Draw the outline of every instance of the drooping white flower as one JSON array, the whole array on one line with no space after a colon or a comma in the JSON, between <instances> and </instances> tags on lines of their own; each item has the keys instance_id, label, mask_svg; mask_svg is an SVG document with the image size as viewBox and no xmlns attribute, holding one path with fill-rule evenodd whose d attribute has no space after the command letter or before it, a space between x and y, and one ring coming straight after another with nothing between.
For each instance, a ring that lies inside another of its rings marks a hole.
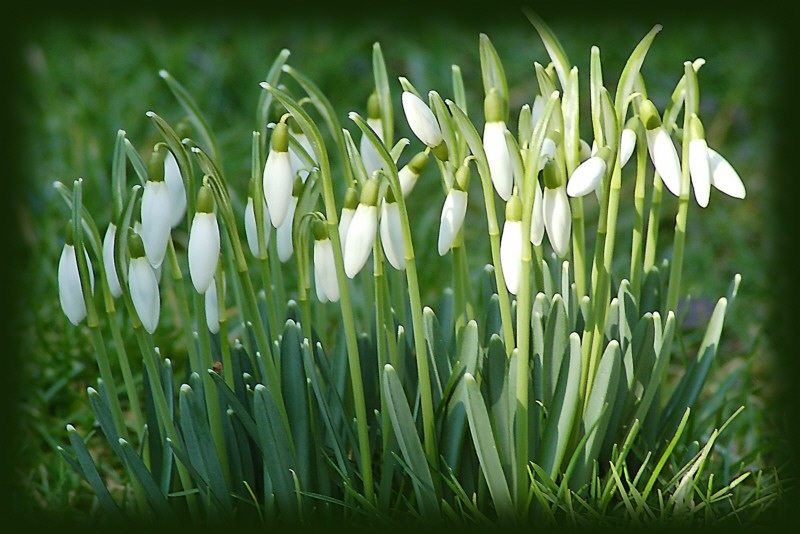
<instances>
[{"instance_id":1,"label":"drooping white flower","mask_svg":"<svg viewBox=\"0 0 800 534\"><path fill-rule=\"evenodd\" d=\"M180 224L186 212L187 204L187 200L185 187L177 160L171 151L167 151L164 163L164 179L169 193L171 204L171 228L174 228Z\"/></svg>"},{"instance_id":2,"label":"drooping white flower","mask_svg":"<svg viewBox=\"0 0 800 534\"><path fill-rule=\"evenodd\" d=\"M112 297L117 298L122 294L122 290L115 267L116 263L114 255L115 238L116 230L116 226L113 222L108 225L103 241L103 259L104 269Z\"/></svg>"},{"instance_id":3,"label":"drooping white flower","mask_svg":"<svg viewBox=\"0 0 800 534\"><path fill-rule=\"evenodd\" d=\"M289 147L290 162L293 176L299 175L302 181L305 182L309 173L308 163L300 156L300 152L290 142ZM299 126L295 120L289 120L291 135L312 159L316 157L310 141Z\"/></svg>"},{"instance_id":4,"label":"drooping white flower","mask_svg":"<svg viewBox=\"0 0 800 534\"><path fill-rule=\"evenodd\" d=\"M293 256L293 225L294 217L300 193L302 190L302 182L300 178L297 178L288 204L286 216L282 224L277 228L276 235L276 245L279 261L283 263L287 262Z\"/></svg>"},{"instance_id":5,"label":"drooping white flower","mask_svg":"<svg viewBox=\"0 0 800 534\"><path fill-rule=\"evenodd\" d=\"M568 254L571 231L571 211L565 185L555 162L551 160L545 165L543 175L544 187L543 191L542 208L545 228L551 245L557 256L564 257Z\"/></svg>"},{"instance_id":6,"label":"drooping white flower","mask_svg":"<svg viewBox=\"0 0 800 534\"><path fill-rule=\"evenodd\" d=\"M134 232L128 232L129 239L130 261L128 267L128 282L132 303L142 325L148 333L152 334L158 325L160 313L160 294L157 280L153 268L144 255L143 243L139 235Z\"/></svg>"},{"instance_id":7,"label":"drooping white flower","mask_svg":"<svg viewBox=\"0 0 800 534\"><path fill-rule=\"evenodd\" d=\"M610 149L604 147L595 155L580 164L573 172L567 183L566 190L567 194L571 197L581 197L597 189L606 173L608 167L607 160L611 155Z\"/></svg>"},{"instance_id":8,"label":"drooping white flower","mask_svg":"<svg viewBox=\"0 0 800 534\"><path fill-rule=\"evenodd\" d=\"M408 197L415 185L428 160L428 155L427 151L423 151L416 154L398 173L398 178L404 198Z\"/></svg>"},{"instance_id":9,"label":"drooping white flower","mask_svg":"<svg viewBox=\"0 0 800 534\"><path fill-rule=\"evenodd\" d=\"M711 184L720 191L732 197L742 199L746 197L746 191L743 182L736 171L726 159L713 149L708 147L709 160L711 169Z\"/></svg>"},{"instance_id":10,"label":"drooping white flower","mask_svg":"<svg viewBox=\"0 0 800 534\"><path fill-rule=\"evenodd\" d=\"M521 217L522 205L518 195L512 195L506 205L506 219L503 226L500 244L500 258L504 280L509 293L516 295L518 291L522 264L521 258L522 242L522 226Z\"/></svg>"},{"instance_id":11,"label":"drooping white flower","mask_svg":"<svg viewBox=\"0 0 800 534\"><path fill-rule=\"evenodd\" d=\"M399 207L390 188L389 188L381 205L381 212L379 226L381 241L385 256L391 265L397 270L402 271L406 269L405 254L405 249Z\"/></svg>"},{"instance_id":12,"label":"drooping white flower","mask_svg":"<svg viewBox=\"0 0 800 534\"><path fill-rule=\"evenodd\" d=\"M448 193L443 206L440 221L440 226L438 240L438 252L441 257L450 250L463 224L467 208L468 194L467 192L470 178L470 171L466 162L458 168L454 181L453 186Z\"/></svg>"},{"instance_id":13,"label":"drooping white flower","mask_svg":"<svg viewBox=\"0 0 800 534\"><path fill-rule=\"evenodd\" d=\"M67 231L67 241L63 247L58 266L58 285L60 306L71 323L77 326L86 316L87 312L84 298L75 249L71 236L71 223ZM91 291L94 292L94 280L91 262L85 248L84 252L89 274Z\"/></svg>"},{"instance_id":14,"label":"drooping white flower","mask_svg":"<svg viewBox=\"0 0 800 534\"><path fill-rule=\"evenodd\" d=\"M244 220L245 234L249 249L255 258L261 258L260 254L254 202L255 192L255 182L251 181L250 188L250 192L245 209ZM264 242L264 248L266 251L271 235L272 227L269 221L269 213L267 205L262 196L262 222Z\"/></svg>"},{"instance_id":15,"label":"drooping white flower","mask_svg":"<svg viewBox=\"0 0 800 534\"><path fill-rule=\"evenodd\" d=\"M377 150L369 140L367 136L362 133L359 151L368 177L372 176L372 172L383 168L383 161L379 155ZM368 99L367 106L367 124L375 133L380 140L384 141L384 135L380 112L380 105L377 93L373 92Z\"/></svg>"},{"instance_id":16,"label":"drooping white flower","mask_svg":"<svg viewBox=\"0 0 800 534\"><path fill-rule=\"evenodd\" d=\"M265 163L263 175L263 189L272 225L276 228L281 226L287 215L294 182L292 168L288 150L289 140L288 126L283 122L276 124L271 140L271 147Z\"/></svg>"},{"instance_id":17,"label":"drooping white flower","mask_svg":"<svg viewBox=\"0 0 800 534\"><path fill-rule=\"evenodd\" d=\"M513 184L513 171L509 152L505 137L505 133L507 129L502 112L502 101L497 91L493 88L487 95L484 102L485 117L486 121L483 136L483 144L492 182L499 196L506 202L511 195Z\"/></svg>"},{"instance_id":18,"label":"drooping white flower","mask_svg":"<svg viewBox=\"0 0 800 534\"><path fill-rule=\"evenodd\" d=\"M620 137L619 156L621 167L624 167L630 159L634 151L637 139L635 129L627 127L623 129Z\"/></svg>"},{"instance_id":19,"label":"drooping white flower","mask_svg":"<svg viewBox=\"0 0 800 534\"><path fill-rule=\"evenodd\" d=\"M191 279L196 291L201 294L205 293L212 282L216 272L220 251L220 237L218 224L213 209L213 194L209 186L203 185L198 194L197 209L191 225L188 246L188 262Z\"/></svg>"},{"instance_id":20,"label":"drooping white flower","mask_svg":"<svg viewBox=\"0 0 800 534\"><path fill-rule=\"evenodd\" d=\"M219 332L219 303L215 279L212 279L212 281L204 295L204 300L206 320L207 327L211 334L215 334Z\"/></svg>"},{"instance_id":21,"label":"drooping white flower","mask_svg":"<svg viewBox=\"0 0 800 534\"><path fill-rule=\"evenodd\" d=\"M675 196L680 196L681 190L681 166L676 148L669 134L662 124L654 104L648 100L644 100L640 105L640 117L645 126L648 149L652 163L666 186Z\"/></svg>"},{"instance_id":22,"label":"drooping white flower","mask_svg":"<svg viewBox=\"0 0 800 534\"><path fill-rule=\"evenodd\" d=\"M418 97L414 94L408 91L404 91L401 98L404 111L409 126L418 139L431 149L438 158L443 161L447 159L447 148L444 142L440 126L434 114L428 106Z\"/></svg>"},{"instance_id":23,"label":"drooping white flower","mask_svg":"<svg viewBox=\"0 0 800 534\"><path fill-rule=\"evenodd\" d=\"M372 179L366 182L362 191L360 200L348 229L347 235L343 251L345 274L350 278L354 278L364 266L372 250L377 230L377 207L378 183Z\"/></svg>"},{"instance_id":24,"label":"drooping white flower","mask_svg":"<svg viewBox=\"0 0 800 534\"><path fill-rule=\"evenodd\" d=\"M537 180L535 187L535 194L532 209L530 236L531 243L536 246L540 246L543 240L545 229L543 209L543 191Z\"/></svg>"},{"instance_id":25,"label":"drooping white flower","mask_svg":"<svg viewBox=\"0 0 800 534\"><path fill-rule=\"evenodd\" d=\"M147 259L154 268L160 267L165 256L172 226L173 214L173 207L168 187L164 178L164 163L167 151L162 144L158 144L149 161L148 168L148 179L145 184L141 204L141 235Z\"/></svg>"},{"instance_id":26,"label":"drooping white flower","mask_svg":"<svg viewBox=\"0 0 800 534\"><path fill-rule=\"evenodd\" d=\"M346 190L343 207L341 212L338 226L338 230L341 249L344 250L346 241L347 234L358 204L358 195L355 189L351 187Z\"/></svg>"},{"instance_id":27,"label":"drooping white flower","mask_svg":"<svg viewBox=\"0 0 800 534\"><path fill-rule=\"evenodd\" d=\"M314 279L316 293L320 302L337 302L340 297L338 282L336 275L332 243L328 235L327 229L324 222L320 220L315 220L313 224L314 240Z\"/></svg>"},{"instance_id":28,"label":"drooping white flower","mask_svg":"<svg viewBox=\"0 0 800 534\"><path fill-rule=\"evenodd\" d=\"M706 207L709 201L711 184L711 172L710 161L707 143L705 139L703 126L696 114L692 114L689 119L690 138L688 150L690 175L692 187L694 191L696 202L702 207Z\"/></svg>"}]
</instances>

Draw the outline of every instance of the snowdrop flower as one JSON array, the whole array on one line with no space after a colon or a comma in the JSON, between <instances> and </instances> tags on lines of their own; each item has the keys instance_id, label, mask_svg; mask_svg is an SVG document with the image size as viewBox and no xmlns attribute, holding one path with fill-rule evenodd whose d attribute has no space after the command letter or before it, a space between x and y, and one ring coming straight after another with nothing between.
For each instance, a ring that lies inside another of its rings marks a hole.
<instances>
[{"instance_id":1,"label":"snowdrop flower","mask_svg":"<svg viewBox=\"0 0 800 534\"><path fill-rule=\"evenodd\" d=\"M542 202L542 210L545 228L551 245L557 256L565 257L568 251L569 242L571 231L571 211L563 178L560 174L555 161L549 160L545 165L542 175L543 175L544 186Z\"/></svg>"},{"instance_id":2,"label":"snowdrop flower","mask_svg":"<svg viewBox=\"0 0 800 534\"><path fill-rule=\"evenodd\" d=\"M358 205L358 194L354 188L351 187L347 189L345 194L344 203L339 220L338 229L341 249L344 250L348 230Z\"/></svg>"},{"instance_id":3,"label":"snowdrop flower","mask_svg":"<svg viewBox=\"0 0 800 534\"><path fill-rule=\"evenodd\" d=\"M716 189L732 197L742 199L746 197L746 191L743 183L737 172L726 159L710 147L707 148L708 152L711 176L711 183Z\"/></svg>"},{"instance_id":4,"label":"snowdrop flower","mask_svg":"<svg viewBox=\"0 0 800 534\"><path fill-rule=\"evenodd\" d=\"M302 181L305 182L309 173L308 164L302 159L297 150L292 144L289 144L289 150L290 164L292 172L292 176L299 175ZM289 120L291 135L300 145L313 160L315 154L308 138L299 126L294 120Z\"/></svg>"},{"instance_id":5,"label":"snowdrop flower","mask_svg":"<svg viewBox=\"0 0 800 534\"><path fill-rule=\"evenodd\" d=\"M367 137L362 133L359 150L367 175L372 177L372 173L383 167L383 161L379 155L377 150ZM367 108L367 124L375 133L382 142L384 138L383 127L380 114L380 107L377 93L373 92L368 99Z\"/></svg>"},{"instance_id":6,"label":"snowdrop flower","mask_svg":"<svg viewBox=\"0 0 800 534\"><path fill-rule=\"evenodd\" d=\"M522 212L522 204L518 195L514 194L510 197L505 210L506 219L503 226L500 245L500 258L503 275L507 289L512 294L517 295L521 270L522 228L521 218Z\"/></svg>"},{"instance_id":7,"label":"snowdrop flower","mask_svg":"<svg viewBox=\"0 0 800 534\"><path fill-rule=\"evenodd\" d=\"M59 299L62 310L72 324L77 326L86 316L87 312L84 298L75 249L72 239L72 226L71 221L67 227L65 244L60 257L58 267L58 277ZM88 269L91 291L94 292L94 280L92 266L88 254L84 248L84 253Z\"/></svg>"},{"instance_id":8,"label":"snowdrop flower","mask_svg":"<svg viewBox=\"0 0 800 534\"><path fill-rule=\"evenodd\" d=\"M213 280L217 267L220 251L220 237L218 224L213 209L214 203L212 191L208 185L204 184L198 193L197 208L191 225L188 246L188 262L191 279L196 291L201 294L206 292Z\"/></svg>"},{"instance_id":9,"label":"snowdrop flower","mask_svg":"<svg viewBox=\"0 0 800 534\"><path fill-rule=\"evenodd\" d=\"M506 125L502 115L502 102L496 89L491 89L484 101L484 108L486 121L483 136L483 143L493 185L499 196L505 201L510 198L513 185L513 174L510 156L505 137Z\"/></svg>"},{"instance_id":10,"label":"snowdrop flower","mask_svg":"<svg viewBox=\"0 0 800 534\"><path fill-rule=\"evenodd\" d=\"M681 167L677 151L669 134L662 124L654 104L649 100L643 100L639 110L641 119L645 126L648 150L655 169L668 189L676 196L680 196L681 190Z\"/></svg>"},{"instance_id":11,"label":"snowdrop flower","mask_svg":"<svg viewBox=\"0 0 800 534\"><path fill-rule=\"evenodd\" d=\"M154 270L146 258L142 238L132 230L128 235L128 243L130 254L130 260L128 268L128 281L132 303L142 325L148 333L153 334L158 324L160 312L160 297L158 284Z\"/></svg>"},{"instance_id":12,"label":"snowdrop flower","mask_svg":"<svg viewBox=\"0 0 800 534\"><path fill-rule=\"evenodd\" d=\"M293 221L299 197L302 191L303 182L298 176L294 182L292 193L288 202L286 217L281 225L277 228L276 235L276 245L279 261L283 263L287 262L293 256Z\"/></svg>"},{"instance_id":13,"label":"snowdrop flower","mask_svg":"<svg viewBox=\"0 0 800 534\"><path fill-rule=\"evenodd\" d=\"M122 290L115 267L116 263L114 255L115 238L116 230L116 226L113 222L108 225L107 230L104 236L102 248L104 269L112 297L117 298L122 294Z\"/></svg>"},{"instance_id":14,"label":"snowdrop flower","mask_svg":"<svg viewBox=\"0 0 800 534\"><path fill-rule=\"evenodd\" d=\"M463 224L466 212L468 196L467 194L470 178L470 172L467 160L456 171L455 179L452 187L448 193L443 206L441 215L438 242L438 251L440 256L445 255L451 248Z\"/></svg>"},{"instance_id":15,"label":"snowdrop flower","mask_svg":"<svg viewBox=\"0 0 800 534\"><path fill-rule=\"evenodd\" d=\"M280 227L286 218L291 198L294 179L288 150L289 142L288 125L284 122L280 122L275 126L271 141L271 147L265 165L263 175L263 189L272 224L276 228Z\"/></svg>"},{"instance_id":16,"label":"snowdrop flower","mask_svg":"<svg viewBox=\"0 0 800 534\"><path fill-rule=\"evenodd\" d=\"M166 146L160 142L155 148L148 164L148 179L145 184L141 204L141 236L146 256L151 265L155 268L160 267L164 259L169 238L174 209L167 184L164 175L165 168Z\"/></svg>"},{"instance_id":17,"label":"snowdrop flower","mask_svg":"<svg viewBox=\"0 0 800 534\"><path fill-rule=\"evenodd\" d=\"M254 202L255 195L255 181L251 180L250 185L250 189L244 215L244 224L247 243L252 255L256 258L263 258L260 254ZM262 220L261 225L263 229L264 243L264 248L265 252L269 242L272 228L269 222L269 211L267 205L262 196Z\"/></svg>"},{"instance_id":18,"label":"snowdrop flower","mask_svg":"<svg viewBox=\"0 0 800 534\"><path fill-rule=\"evenodd\" d=\"M180 224L186 212L187 204L187 200L185 188L179 165L175 157L171 151L167 150L164 165L164 178L169 194L172 209L170 225L172 229Z\"/></svg>"},{"instance_id":19,"label":"snowdrop flower","mask_svg":"<svg viewBox=\"0 0 800 534\"><path fill-rule=\"evenodd\" d=\"M620 167L624 167L630 159L634 151L637 139L636 131L638 127L638 117L633 117L628 120L620 135L619 155Z\"/></svg>"},{"instance_id":20,"label":"snowdrop flower","mask_svg":"<svg viewBox=\"0 0 800 534\"><path fill-rule=\"evenodd\" d=\"M316 293L320 302L337 302L340 297L338 282L336 274L332 244L328 234L326 223L316 218L312 224L312 230L314 234L314 280Z\"/></svg>"},{"instance_id":21,"label":"snowdrop flower","mask_svg":"<svg viewBox=\"0 0 800 534\"><path fill-rule=\"evenodd\" d=\"M390 186L387 190L381 206L380 224L379 228L383 250L386 257L390 264L397 270L401 271L405 270L406 265L405 258L405 248L399 207Z\"/></svg>"},{"instance_id":22,"label":"snowdrop flower","mask_svg":"<svg viewBox=\"0 0 800 534\"><path fill-rule=\"evenodd\" d=\"M373 246L377 230L377 204L379 189L376 179L369 179L362 190L360 200L348 229L343 255L345 274L351 279L355 277L365 265Z\"/></svg>"},{"instance_id":23,"label":"snowdrop flower","mask_svg":"<svg viewBox=\"0 0 800 534\"><path fill-rule=\"evenodd\" d=\"M210 333L215 334L219 332L219 303L215 279L212 279L212 281L204 295L204 300L206 320L207 327Z\"/></svg>"},{"instance_id":24,"label":"snowdrop flower","mask_svg":"<svg viewBox=\"0 0 800 534\"><path fill-rule=\"evenodd\" d=\"M594 155L582 163L574 170L572 175L567 183L566 190L568 196L573 197L581 197L597 189L606 173L608 166L607 162L611 157L611 150L607 147L603 147Z\"/></svg>"},{"instance_id":25,"label":"snowdrop flower","mask_svg":"<svg viewBox=\"0 0 800 534\"><path fill-rule=\"evenodd\" d=\"M398 177L402 193L404 198L408 197L415 185L428 160L428 150L417 153L398 173Z\"/></svg>"},{"instance_id":26,"label":"snowdrop flower","mask_svg":"<svg viewBox=\"0 0 800 534\"><path fill-rule=\"evenodd\" d=\"M699 205L704 208L708 205L710 195L711 181L711 174L710 161L707 143L705 139L703 126L696 114L692 114L689 119L690 140L688 149L690 177L696 200Z\"/></svg>"},{"instance_id":27,"label":"snowdrop flower","mask_svg":"<svg viewBox=\"0 0 800 534\"><path fill-rule=\"evenodd\" d=\"M543 209L543 194L542 189L538 181L535 182L535 194L532 209L530 236L531 243L535 246L540 246L543 240L545 229Z\"/></svg>"},{"instance_id":28,"label":"snowdrop flower","mask_svg":"<svg viewBox=\"0 0 800 534\"><path fill-rule=\"evenodd\" d=\"M434 114L428 106L421 99L411 92L404 91L402 95L402 103L405 115L410 128L413 132L426 146L430 147L436 157L442 161L446 161L448 156L447 146L444 142L441 130L437 120Z\"/></svg>"}]
</instances>

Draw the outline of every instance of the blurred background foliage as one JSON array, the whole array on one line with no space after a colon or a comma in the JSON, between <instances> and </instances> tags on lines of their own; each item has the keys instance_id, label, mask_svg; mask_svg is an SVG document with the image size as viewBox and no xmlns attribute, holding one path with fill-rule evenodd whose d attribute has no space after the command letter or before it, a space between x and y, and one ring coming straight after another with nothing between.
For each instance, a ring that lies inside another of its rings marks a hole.
<instances>
[{"instance_id":1,"label":"blurred background foliage","mask_svg":"<svg viewBox=\"0 0 800 534\"><path fill-rule=\"evenodd\" d=\"M482 128L482 91L478 51L478 33L488 33L503 62L510 86L511 129L516 132L516 114L538 91L532 62L548 63L547 55L535 31L519 10L506 16L452 20L442 11L428 18L390 13L351 20L304 13L291 17L188 18L179 23L139 14L136 18L51 18L28 27L18 44L22 98L18 111L24 125L21 144L25 178L14 215L27 252L19 311L21 402L16 447L11 458L13 473L23 514L82 521L93 515L91 490L67 467L54 448L66 441L65 424L91 429L94 419L85 397L86 386L95 386L97 371L86 330L71 326L59 308L55 271L69 213L50 184L84 178L85 203L103 229L110 218L110 163L117 130L123 129L145 158L159 138L145 112L151 109L175 125L184 115L157 72L165 68L190 91L216 134L230 187L242 201L249 173L251 131L256 128L255 109L266 70L282 47L292 51L288 62L315 81L334 105L344 126L355 132L345 115L353 109L364 115L366 100L372 89L371 46L380 41L391 80L404 75L421 91L432 89L452 99L451 64L459 64L465 81L471 118ZM723 334L723 345L706 394L741 368L729 402L732 410L741 405L748 407L734 423L721 455L755 469L781 466L787 457L782 412L775 409L783 382L775 380L775 352L763 330L769 316L770 272L764 258L775 258L775 242L771 238L770 160L774 143L772 73L776 40L767 20L659 18L655 15L625 18L553 17L543 14L581 74L583 138L589 140L588 97L589 50L594 44L600 48L606 84L612 89L630 51L655 23L663 24L642 69L650 97L662 111L687 61L703 56L707 64L700 70L701 114L709 143L735 165L747 188L747 199L740 202L715 192L707 209L690 208L683 294L691 296L683 329L685 346L697 343L716 299L723 295L735 272L744 275L738 297ZM419 209L413 222L418 257L435 255L436 234L443 195L432 168L417 185ZM479 187L473 182L467 243L476 244L471 259L477 272L489 256L469 234L484 234ZM677 201L666 194L661 223L661 257L668 257ZM449 269L422 264L424 302L435 306L434 292ZM395 83L395 138L406 135L412 142L405 158L419 147L400 113L400 83ZM629 246L632 210L623 206L620 222L620 269L626 269L624 247ZM167 313L157 333L156 344L168 347L174 342ZM100 460L110 481L115 477L112 454ZM586 202L589 221L596 203ZM622 195L633 193L629 181Z\"/></svg>"}]
</instances>

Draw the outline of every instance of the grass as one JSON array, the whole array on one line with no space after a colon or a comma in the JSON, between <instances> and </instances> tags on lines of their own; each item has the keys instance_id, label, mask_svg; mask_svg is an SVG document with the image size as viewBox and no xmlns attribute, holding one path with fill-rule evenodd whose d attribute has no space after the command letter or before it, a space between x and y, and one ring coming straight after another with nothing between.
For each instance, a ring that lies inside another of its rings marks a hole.
<instances>
[{"instance_id":1,"label":"grass","mask_svg":"<svg viewBox=\"0 0 800 534\"><path fill-rule=\"evenodd\" d=\"M68 215L50 183L84 177L86 198L99 222L110 216L110 169L114 138L121 127L142 151L153 145L158 136L143 114L152 109L174 124L182 114L157 72L164 67L186 87L201 107L217 136L233 191L244 191L249 169L249 141L260 82L274 56L283 46L292 50L291 63L315 80L341 113L363 109L371 88L370 51L373 41L381 41L391 76L406 75L419 89L450 87L450 64L460 64L473 110L479 109L478 31L490 35L509 75L512 111L530 100L536 89L531 60L546 62L546 55L532 27L521 17L439 26L428 22L411 34L402 25L358 25L345 31L322 24L309 28L292 21L282 26L232 20L213 25L197 22L175 27L150 19L127 25L93 22L88 27L51 21L33 27L21 44L27 89L20 111L26 125L24 154L31 180L25 183L17 216L29 260L22 278L23 296L19 319L22 329L20 434L13 476L19 484L24 513L68 521L88 521L97 513L90 489L63 463L54 446L66 443L66 423L91 429L95 421L85 397L86 386L95 386L97 372L86 331L70 325L58 306L55 270ZM705 127L709 141L734 164L747 185L748 197L743 203L715 194L703 214L694 206L690 213L683 290L692 296L686 312L704 321L711 311L704 306L724 293L735 272L743 273L743 281L706 394L710 401L718 385L744 366L722 403L727 414L740 405L746 406L713 454L720 478L740 465L764 469L764 485L778 484L782 477L770 474L786 462L788 444L780 437L785 425L775 407L782 394L774 377L776 354L765 335L770 284L763 259L771 254L768 223L770 181L764 159L773 141L767 120L771 96L751 88L769 77L772 46L768 28L739 21L714 24L666 21L642 68L653 100L662 109L685 61L702 55L708 62L700 74ZM551 22L570 58L587 78L590 45L600 46L607 78L614 79L629 51L652 24L641 20L599 24L584 18L572 23L562 18ZM662 211L662 243L667 243L678 202L668 199ZM437 222L438 205L414 221L417 236ZM171 347L169 322L163 322L155 339L160 346ZM682 331L684 343L691 346L703 334L687 324ZM439 285L435 275L421 280L423 295L431 296ZM621 219L620 247L625 246L632 222ZM111 481L115 476L112 454L102 462ZM421 243L422 250L435 251L433 240ZM432 194L438 194L438 183L426 184ZM399 134L410 136L398 123Z\"/></svg>"}]
</instances>

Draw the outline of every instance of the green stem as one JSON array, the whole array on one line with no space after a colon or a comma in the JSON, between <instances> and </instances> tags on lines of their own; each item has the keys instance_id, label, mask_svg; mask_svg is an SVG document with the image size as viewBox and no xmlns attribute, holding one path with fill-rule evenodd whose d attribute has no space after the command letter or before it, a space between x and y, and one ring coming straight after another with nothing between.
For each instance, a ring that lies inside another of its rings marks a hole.
<instances>
[{"instance_id":1,"label":"green stem","mask_svg":"<svg viewBox=\"0 0 800 534\"><path fill-rule=\"evenodd\" d=\"M586 293L585 252L585 221L583 211L583 199L580 197L570 199L572 218L572 263L578 303Z\"/></svg>"},{"instance_id":2,"label":"green stem","mask_svg":"<svg viewBox=\"0 0 800 534\"><path fill-rule=\"evenodd\" d=\"M189 307L189 302L183 282L183 278L172 238L170 237L168 241L167 256L169 260L169 265L173 281L172 285L175 291L178 304L178 308L184 331L184 336L187 341L187 348L189 355L190 367L192 371L201 373L203 368L196 344L194 343L193 328L193 321Z\"/></svg>"},{"instance_id":3,"label":"green stem","mask_svg":"<svg viewBox=\"0 0 800 534\"><path fill-rule=\"evenodd\" d=\"M280 295L276 298L266 298L265 301L270 337L276 337L280 327L278 320L278 313L276 307L280 302L281 305L285 304ZM275 292L279 292L276 286L272 282L269 258L263 258L259 260L259 264L265 295L271 295ZM268 256L274 256L274 253ZM281 287L280 292L284 290Z\"/></svg>"},{"instance_id":4,"label":"green stem","mask_svg":"<svg viewBox=\"0 0 800 534\"><path fill-rule=\"evenodd\" d=\"M642 276L642 248L644 225L644 210L646 183L645 181L646 175L647 147L644 141L637 143L636 153L637 157L637 171L634 194L634 198L635 218L632 237L630 272L630 280L635 302L639 302L641 280Z\"/></svg>"},{"instance_id":5,"label":"green stem","mask_svg":"<svg viewBox=\"0 0 800 534\"><path fill-rule=\"evenodd\" d=\"M663 183L658 173L654 173L653 188L648 219L647 231L643 264L643 274L646 275L655 264L655 258L658 239L660 210L662 202L663 188Z\"/></svg>"},{"instance_id":6,"label":"green stem","mask_svg":"<svg viewBox=\"0 0 800 534\"><path fill-rule=\"evenodd\" d=\"M123 376L126 392L133 415L136 432L141 433L145 423L142 413L135 382L118 322L114 308L107 310L109 328L111 329L113 342L120 364Z\"/></svg>"}]
</instances>

